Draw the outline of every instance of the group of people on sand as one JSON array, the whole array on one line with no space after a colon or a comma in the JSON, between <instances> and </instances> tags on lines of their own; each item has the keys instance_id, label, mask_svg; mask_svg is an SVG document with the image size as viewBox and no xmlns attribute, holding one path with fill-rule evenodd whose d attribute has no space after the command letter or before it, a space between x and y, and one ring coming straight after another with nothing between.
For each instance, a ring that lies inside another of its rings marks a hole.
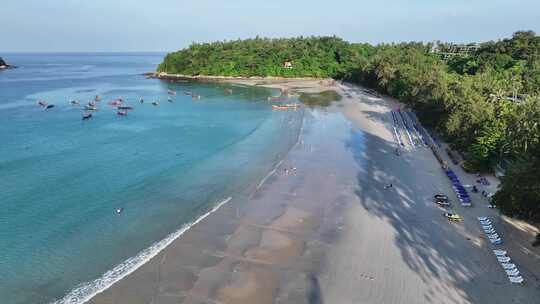
<instances>
[{"instance_id":1,"label":"group of people on sand","mask_svg":"<svg viewBox=\"0 0 540 304\"><path fill-rule=\"evenodd\" d=\"M284 168L284 175L287 176L292 175L296 175L297 173L297 168L295 167L291 167L289 168Z\"/></svg>"}]
</instances>

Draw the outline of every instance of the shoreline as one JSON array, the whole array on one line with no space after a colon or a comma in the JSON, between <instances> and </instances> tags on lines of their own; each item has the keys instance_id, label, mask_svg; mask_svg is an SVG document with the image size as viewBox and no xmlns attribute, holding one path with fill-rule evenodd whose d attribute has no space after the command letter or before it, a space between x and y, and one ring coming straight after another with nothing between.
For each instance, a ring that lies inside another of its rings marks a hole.
<instances>
[{"instance_id":1,"label":"shoreline","mask_svg":"<svg viewBox=\"0 0 540 304\"><path fill-rule=\"evenodd\" d=\"M288 77L268 76L253 76L249 77L237 76L224 76L204 75L200 75L192 76L194 75L176 74L170 74L163 72L150 72L142 74L149 78L174 81L175 80L186 80L213 81L232 81L230 80L242 81L246 80L251 81L269 80L276 81L294 81L317 80L326 80L330 78L303 77L299 77L293 78Z\"/></svg>"},{"instance_id":2,"label":"shoreline","mask_svg":"<svg viewBox=\"0 0 540 304\"><path fill-rule=\"evenodd\" d=\"M173 82L178 81L191 81L217 83L228 83L252 86L257 86L278 89L283 93L319 93L327 89L335 87L336 81L330 78L320 78L300 77L296 78L280 77L262 77L256 76L250 77L214 76L202 75L194 76L188 75L151 72L151 73L142 74L150 79L156 79Z\"/></svg>"},{"instance_id":3,"label":"shoreline","mask_svg":"<svg viewBox=\"0 0 540 304\"><path fill-rule=\"evenodd\" d=\"M185 224L179 229L171 233L161 240L156 242L149 247L141 251L134 256L117 265L97 279L93 281L85 283L72 290L66 295L60 299L53 302L50 304L85 303L109 288L132 273L136 271L142 266L164 250L192 227L196 225L231 201L232 196L218 202L218 203L208 211L193 221Z\"/></svg>"}]
</instances>

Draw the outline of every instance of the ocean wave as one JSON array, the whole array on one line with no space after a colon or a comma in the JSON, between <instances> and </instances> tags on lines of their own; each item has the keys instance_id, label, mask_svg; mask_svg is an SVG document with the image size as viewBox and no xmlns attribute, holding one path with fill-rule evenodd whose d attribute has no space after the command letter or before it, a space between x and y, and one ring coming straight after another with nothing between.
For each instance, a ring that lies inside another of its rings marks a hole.
<instances>
[{"instance_id":1,"label":"ocean wave","mask_svg":"<svg viewBox=\"0 0 540 304\"><path fill-rule=\"evenodd\" d=\"M51 303L52 304L81 304L87 302L96 295L104 291L117 282L132 273L158 254L192 227L197 224L216 211L221 207L230 201L233 197L230 197L220 202L209 211L201 216L191 223L185 224L178 230L170 234L164 239L141 251L137 255L126 260L112 269L108 271L99 278L93 281L81 284L71 291L64 297Z\"/></svg>"}]
</instances>

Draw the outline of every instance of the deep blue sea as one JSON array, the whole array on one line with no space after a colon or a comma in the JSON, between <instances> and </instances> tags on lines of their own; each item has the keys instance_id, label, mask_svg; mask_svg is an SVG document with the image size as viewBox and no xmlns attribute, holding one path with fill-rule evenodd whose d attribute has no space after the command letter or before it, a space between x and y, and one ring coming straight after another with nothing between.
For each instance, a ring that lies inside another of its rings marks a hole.
<instances>
[{"instance_id":1,"label":"deep blue sea","mask_svg":"<svg viewBox=\"0 0 540 304\"><path fill-rule=\"evenodd\" d=\"M142 73L154 70L165 54L1 54L5 60L20 67L13 70L0 71L0 304L41 303L77 303L111 283L145 261L175 238L189 225L229 198L259 182L277 164L296 141L302 122L302 111L272 111L266 99L277 92L267 89L225 84L178 83L172 84L143 77ZM83 106L97 95L103 96L90 120L82 120ZM108 102L120 97L135 109L120 117ZM56 106L48 110L37 105L38 98ZM168 89L176 90L178 94L168 101ZM200 95L202 99L193 99L183 91ZM80 106L69 104L72 99L80 100ZM160 100L159 106L151 105L152 100Z\"/></svg>"}]
</instances>

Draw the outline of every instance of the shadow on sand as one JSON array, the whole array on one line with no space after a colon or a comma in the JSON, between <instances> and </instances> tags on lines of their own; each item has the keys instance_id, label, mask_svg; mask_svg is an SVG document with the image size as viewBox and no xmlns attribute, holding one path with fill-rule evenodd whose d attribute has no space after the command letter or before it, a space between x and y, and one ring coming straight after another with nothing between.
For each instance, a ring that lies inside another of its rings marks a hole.
<instances>
[{"instance_id":1,"label":"shadow on sand","mask_svg":"<svg viewBox=\"0 0 540 304\"><path fill-rule=\"evenodd\" d=\"M439 303L441 296L445 298L445 302L454 303L472 302L476 303L488 301L481 297L486 294L486 290L478 291L479 287L488 288L485 283L480 286L475 281L482 269L478 266L480 262L474 254L468 254L474 249L470 240L456 230L456 226L444 220L441 215L441 211L430 202L430 197L438 190L433 181L445 179L441 171L433 170L433 160L422 162L421 158L416 157L415 153L430 153L425 150L414 150L400 157L394 155L395 143L389 142L373 135L352 130L346 145L351 151L360 168L357 178L359 187L356 193L364 209L370 214L388 222L396 232L394 242L399 249L403 262L420 277L428 289L423 296L427 302ZM445 287L452 285L460 293L458 299L455 292L448 292ZM382 186L390 182L393 184L393 189L386 189ZM384 119L383 115L371 116L371 119ZM490 285L493 289L493 282L486 281Z\"/></svg>"}]
</instances>

